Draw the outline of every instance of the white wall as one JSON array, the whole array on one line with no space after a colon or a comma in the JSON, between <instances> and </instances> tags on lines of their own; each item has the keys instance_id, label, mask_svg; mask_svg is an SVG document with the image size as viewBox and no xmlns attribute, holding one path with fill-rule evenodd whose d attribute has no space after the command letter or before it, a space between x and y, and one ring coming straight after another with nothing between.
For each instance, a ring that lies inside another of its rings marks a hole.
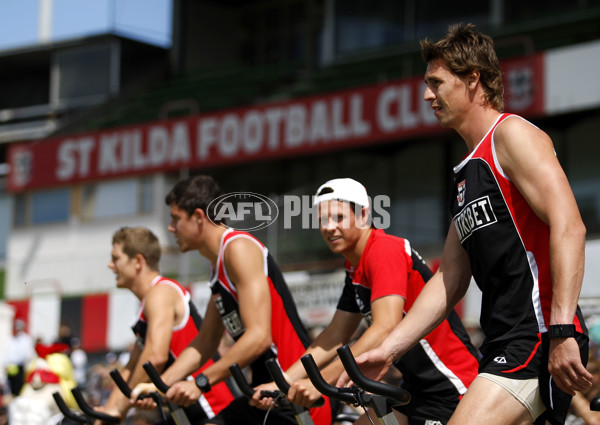
<instances>
[{"instance_id":1,"label":"white wall","mask_svg":"<svg viewBox=\"0 0 600 425\"><path fill-rule=\"evenodd\" d=\"M109 261L112 247L111 242L112 234L123 225L139 225L149 227L165 245L170 237L162 220L149 216L140 216L124 219L103 221L84 225L74 221L64 225L40 226L24 229L14 229L9 240L7 254L7 274L6 297L10 299L18 299L27 297L39 291L46 292L51 288L63 294L79 295L86 293L107 292L114 287L114 275L107 266Z\"/></svg>"},{"instance_id":2,"label":"white wall","mask_svg":"<svg viewBox=\"0 0 600 425\"><path fill-rule=\"evenodd\" d=\"M586 242L586 258L584 276L583 285L581 293L581 298L600 298L600 239Z\"/></svg>"},{"instance_id":3,"label":"white wall","mask_svg":"<svg viewBox=\"0 0 600 425\"><path fill-rule=\"evenodd\" d=\"M4 375L4 358L5 348L9 341L12 337L14 310L10 305L4 303L0 303L0 375ZM1 377L0 380L1 383Z\"/></svg>"},{"instance_id":4,"label":"white wall","mask_svg":"<svg viewBox=\"0 0 600 425\"><path fill-rule=\"evenodd\" d=\"M544 84L545 110L548 115L574 111L596 107L600 104L600 82L598 78L598 69L600 65L600 40L587 43L551 50L546 53L545 60L545 75Z\"/></svg>"}]
</instances>

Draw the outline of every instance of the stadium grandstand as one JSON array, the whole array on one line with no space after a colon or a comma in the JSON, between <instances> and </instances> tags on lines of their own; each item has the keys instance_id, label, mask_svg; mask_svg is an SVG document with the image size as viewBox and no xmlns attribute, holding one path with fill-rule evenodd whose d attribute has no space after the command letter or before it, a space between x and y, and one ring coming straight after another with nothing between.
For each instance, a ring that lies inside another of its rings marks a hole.
<instances>
[{"instance_id":1,"label":"stadium grandstand","mask_svg":"<svg viewBox=\"0 0 600 425\"><path fill-rule=\"evenodd\" d=\"M558 156L570 180L588 231L586 270L580 304L591 321L600 315L600 169L600 81L595 73L600 65L600 0L553 0L541 3L510 0L461 1L387 0L172 0L172 41L167 47L155 46L114 31L49 43L37 43L0 52L0 299L27 321L30 334L50 339L64 323L80 334L83 348L92 352L121 351L131 342L123 317L135 314L136 301L114 287L114 277L108 267L112 231L123 225L145 225L158 235L164 248L161 271L190 287L198 304L206 303L209 266L197 253L180 254L167 226L170 217L163 200L168 189L181 177L201 173L212 174L227 193L253 194L255 202L274 205L267 223L246 223L258 217L232 217L265 242L288 276L304 320L313 327L326 323L336 305L336 294L343 282L343 263L326 248L310 214L310 198L321 183L334 177L354 177L382 200L378 217L389 232L407 238L433 267L440 256L449 221L447 193L453 168L465 154L464 144L454 132L441 129L422 98L425 66L420 56L419 39L440 37L453 22L471 22L494 38L504 74L506 110L522 115L551 134ZM478 292L471 289L460 307L464 319L478 319Z\"/></svg>"}]
</instances>

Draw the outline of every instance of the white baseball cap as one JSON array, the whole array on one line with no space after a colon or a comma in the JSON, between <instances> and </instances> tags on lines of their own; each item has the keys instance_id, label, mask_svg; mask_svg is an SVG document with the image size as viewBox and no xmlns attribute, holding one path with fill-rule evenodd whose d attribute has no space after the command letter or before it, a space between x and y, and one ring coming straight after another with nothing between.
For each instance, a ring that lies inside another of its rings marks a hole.
<instances>
[{"instance_id":1,"label":"white baseball cap","mask_svg":"<svg viewBox=\"0 0 600 425\"><path fill-rule=\"evenodd\" d=\"M333 200L349 202L365 207L369 207L369 200L366 189L362 184L355 180L350 178L339 178L328 181L319 187L313 201L313 206L317 206L321 202Z\"/></svg>"}]
</instances>

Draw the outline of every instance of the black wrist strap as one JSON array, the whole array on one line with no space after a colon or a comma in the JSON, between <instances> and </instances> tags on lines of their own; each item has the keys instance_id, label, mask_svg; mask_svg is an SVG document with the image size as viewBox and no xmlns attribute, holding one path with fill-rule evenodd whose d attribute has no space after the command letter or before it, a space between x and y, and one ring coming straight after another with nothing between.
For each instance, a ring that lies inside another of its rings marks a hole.
<instances>
[{"instance_id":1,"label":"black wrist strap","mask_svg":"<svg viewBox=\"0 0 600 425\"><path fill-rule=\"evenodd\" d=\"M211 390L211 386L209 382L208 378L205 374L201 373L195 378L195 382L198 387L203 393L207 393Z\"/></svg>"},{"instance_id":2,"label":"black wrist strap","mask_svg":"<svg viewBox=\"0 0 600 425\"><path fill-rule=\"evenodd\" d=\"M575 336L575 324L557 324L553 325L548 325L548 332L549 338L553 339L568 338Z\"/></svg>"}]
</instances>

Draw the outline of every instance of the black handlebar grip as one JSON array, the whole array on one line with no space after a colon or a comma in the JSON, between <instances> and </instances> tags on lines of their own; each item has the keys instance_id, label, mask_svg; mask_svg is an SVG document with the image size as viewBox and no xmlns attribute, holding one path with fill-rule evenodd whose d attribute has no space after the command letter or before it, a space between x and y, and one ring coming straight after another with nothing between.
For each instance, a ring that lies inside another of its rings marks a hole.
<instances>
[{"instance_id":1,"label":"black handlebar grip","mask_svg":"<svg viewBox=\"0 0 600 425\"><path fill-rule=\"evenodd\" d=\"M233 363L229 368L233 378L234 379L243 395L250 399L254 393L253 389L247 381L241 369L237 363Z\"/></svg>"},{"instance_id":2,"label":"black handlebar grip","mask_svg":"<svg viewBox=\"0 0 600 425\"><path fill-rule=\"evenodd\" d=\"M109 374L117 386L120 390L127 398L131 398L132 390L123 378L119 371L116 369L112 369ZM159 397L158 393L151 393L149 394L142 394L138 396L138 399L153 398L156 402L156 397Z\"/></svg>"},{"instance_id":3,"label":"black handlebar grip","mask_svg":"<svg viewBox=\"0 0 600 425\"><path fill-rule=\"evenodd\" d=\"M265 364L269 373L273 379L277 386L283 393L287 395L290 389L290 385L287 381L282 371L277 362L274 358L266 360ZM312 407L319 407L324 406L325 400L321 397L313 403Z\"/></svg>"},{"instance_id":4,"label":"black handlebar grip","mask_svg":"<svg viewBox=\"0 0 600 425\"><path fill-rule=\"evenodd\" d=\"M595 399L594 397L590 403L590 410L595 411L600 411L600 396L596 396Z\"/></svg>"},{"instance_id":5,"label":"black handlebar grip","mask_svg":"<svg viewBox=\"0 0 600 425\"><path fill-rule=\"evenodd\" d=\"M349 376L354 382L359 387L374 394L380 395L392 400L397 404L404 405L410 401L410 394L404 389L367 378L360 370L348 345L344 345L337 350L340 358Z\"/></svg>"},{"instance_id":6,"label":"black handlebar grip","mask_svg":"<svg viewBox=\"0 0 600 425\"><path fill-rule=\"evenodd\" d=\"M105 422L112 423L120 423L121 419L117 417L113 416L94 410L86 401L79 387L74 387L71 391L77 403L83 412L87 415L93 418L98 419Z\"/></svg>"},{"instance_id":7,"label":"black handlebar grip","mask_svg":"<svg viewBox=\"0 0 600 425\"><path fill-rule=\"evenodd\" d=\"M88 417L81 413L75 413L69 408L59 392L52 393L52 395L59 409L63 416L75 422L85 424L92 424L94 421L94 419Z\"/></svg>"},{"instance_id":8,"label":"black handlebar grip","mask_svg":"<svg viewBox=\"0 0 600 425\"><path fill-rule=\"evenodd\" d=\"M347 403L354 404L356 401L352 393L345 392L343 388L339 388L331 385L324 380L311 354L307 354L301 357L301 361L306 371L309 378L317 390L318 390L323 394L327 396Z\"/></svg>"},{"instance_id":9,"label":"black handlebar grip","mask_svg":"<svg viewBox=\"0 0 600 425\"><path fill-rule=\"evenodd\" d=\"M159 373L152 364L150 361L143 363L143 367L149 377L156 387L160 391L164 394L168 391L169 387L161 378Z\"/></svg>"},{"instance_id":10,"label":"black handlebar grip","mask_svg":"<svg viewBox=\"0 0 600 425\"><path fill-rule=\"evenodd\" d=\"M233 363L229 368L233 378L242 393L246 398L251 399L254 393L254 390L247 380L241 369L237 363ZM277 398L279 395L279 391L266 391L261 391L261 396L264 397Z\"/></svg>"},{"instance_id":11,"label":"black handlebar grip","mask_svg":"<svg viewBox=\"0 0 600 425\"><path fill-rule=\"evenodd\" d=\"M265 365L269 373L279 389L285 394L287 394L290 388L289 384L285 378L277 362L273 357L265 361Z\"/></svg>"},{"instance_id":12,"label":"black handlebar grip","mask_svg":"<svg viewBox=\"0 0 600 425\"><path fill-rule=\"evenodd\" d=\"M112 369L109 374L117 386L121 391L127 398L131 398L131 389L122 377L118 370L116 369Z\"/></svg>"}]
</instances>

